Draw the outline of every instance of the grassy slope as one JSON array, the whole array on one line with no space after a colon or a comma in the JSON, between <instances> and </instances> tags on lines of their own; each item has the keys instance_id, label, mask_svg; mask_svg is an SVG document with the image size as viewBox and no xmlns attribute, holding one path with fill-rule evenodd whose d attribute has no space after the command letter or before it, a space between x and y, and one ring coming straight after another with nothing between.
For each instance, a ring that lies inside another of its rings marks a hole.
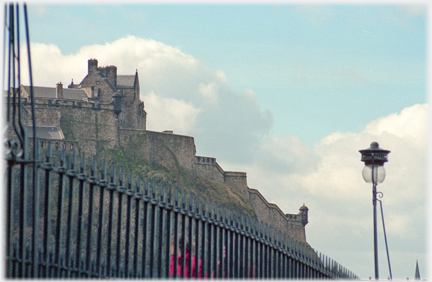
<instances>
[{"instance_id":1,"label":"grassy slope","mask_svg":"<svg viewBox=\"0 0 432 282\"><path fill-rule=\"evenodd\" d=\"M207 204L210 199L213 204L217 203L218 206L222 205L231 211L241 211L251 218L256 219L256 216L247 199L230 186L203 178L196 177L189 172L185 172L177 163L177 167L176 171L172 171L155 163L150 163L142 159L136 157L132 159L128 159L122 149L109 149L105 151L106 155L107 164L115 164L117 167L122 166L125 170L127 176L131 171L135 179L139 173L142 178L146 178L162 182L172 187L178 188L182 191L191 192L201 199L206 199Z\"/></svg>"}]
</instances>

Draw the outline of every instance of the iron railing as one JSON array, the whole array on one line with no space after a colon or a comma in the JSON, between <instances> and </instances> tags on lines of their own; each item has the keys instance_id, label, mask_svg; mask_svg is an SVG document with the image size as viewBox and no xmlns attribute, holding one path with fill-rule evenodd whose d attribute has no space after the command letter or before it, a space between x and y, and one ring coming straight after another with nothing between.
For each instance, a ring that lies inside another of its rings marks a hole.
<instances>
[{"instance_id":1,"label":"iron railing","mask_svg":"<svg viewBox=\"0 0 432 282\"><path fill-rule=\"evenodd\" d=\"M316 253L309 245L293 240L263 223L252 220L241 212L227 209L201 197L155 181L125 174L122 168L116 168L114 164L109 167L104 163L99 168L95 157L79 155L63 146L55 151L48 140L38 140L31 77L30 52L26 5L24 7L30 75L30 101L33 138L28 137L22 112L24 103L19 91L20 81L19 28L19 5L5 5L5 30L9 37L7 41L9 54L6 72L8 76L6 87L7 121L5 149L6 233L6 278L33 278L41 277L124 278L168 278L172 277L225 278L358 278L354 274L326 256Z\"/></svg>"},{"instance_id":2,"label":"iron railing","mask_svg":"<svg viewBox=\"0 0 432 282\"><path fill-rule=\"evenodd\" d=\"M8 206L7 219L8 224L7 277L16 277L149 278L189 277L248 278L357 278L354 274L326 256L319 255L306 244L293 240L265 224L252 220L240 211L232 211L193 194L139 176L125 175L122 168L116 169L113 164L109 169L105 163L98 169L95 156L91 159L61 150L58 165L52 159L51 145L36 163L36 183L31 182L34 163L15 159L9 149L7 156L8 164L7 172Z\"/></svg>"}]
</instances>

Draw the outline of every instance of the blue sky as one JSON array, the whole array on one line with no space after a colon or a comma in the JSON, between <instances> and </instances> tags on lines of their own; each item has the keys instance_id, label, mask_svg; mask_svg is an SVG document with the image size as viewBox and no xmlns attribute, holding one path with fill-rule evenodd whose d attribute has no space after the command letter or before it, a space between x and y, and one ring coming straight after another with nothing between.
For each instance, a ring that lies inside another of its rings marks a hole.
<instances>
[{"instance_id":1,"label":"blue sky","mask_svg":"<svg viewBox=\"0 0 432 282\"><path fill-rule=\"evenodd\" d=\"M429 6L400 4L361 5L297 4L175 5L119 4L103 5L96 3L89 5L31 3L29 7L30 34L35 85L53 86L61 80L65 86L73 79L77 83L85 76L88 58L97 58L100 66L117 65L119 75L139 73L142 98L148 115L147 129L158 131L170 129L177 133L194 137L198 155L215 157L224 170L243 171L247 173L249 187L257 189L271 202L277 204L285 213L296 213L304 202L309 208L309 223L306 227L307 238L312 247L334 259L363 278L373 276L372 241L372 207L370 203L370 188L361 177L362 164L358 150L367 148L375 140L385 149L390 150L386 181L379 187L385 195L383 202L394 278L414 278L415 260L419 259L422 278L428 278L426 263L426 179L426 156L428 104L427 87L427 31L426 16ZM380 278L388 277L384 244L380 241Z\"/></svg>"},{"instance_id":2,"label":"blue sky","mask_svg":"<svg viewBox=\"0 0 432 282\"><path fill-rule=\"evenodd\" d=\"M178 48L215 70L223 68L233 90L253 89L262 108L272 109L274 120L274 134L279 135L289 133L294 135L310 146L332 132L358 130L377 117L401 111L406 105L425 102L426 63L426 26L424 14L418 14L406 9L389 5L340 5L309 7L290 5L148 5L131 4L127 5L71 5L50 6L49 16L36 18L32 23L32 41L48 43L55 43L65 55L78 52L82 46L110 42L129 34L145 38L150 38ZM373 76L373 80L365 84L358 83L363 76ZM292 74L298 69L299 81L293 83Z\"/></svg>"}]
</instances>

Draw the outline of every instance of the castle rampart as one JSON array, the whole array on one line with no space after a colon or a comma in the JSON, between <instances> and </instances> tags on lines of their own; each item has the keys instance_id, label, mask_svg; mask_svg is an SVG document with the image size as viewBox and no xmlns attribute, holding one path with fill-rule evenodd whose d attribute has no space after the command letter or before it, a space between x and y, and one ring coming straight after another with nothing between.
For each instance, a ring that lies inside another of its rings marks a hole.
<instances>
[{"instance_id":1,"label":"castle rampart","mask_svg":"<svg viewBox=\"0 0 432 282\"><path fill-rule=\"evenodd\" d=\"M139 85L137 72L134 76L117 76L117 69L114 65L102 68L97 67L97 60L91 59L88 63L88 74L78 86L72 83L65 90L60 82L55 88L39 87L35 89L36 123L43 126L57 126L64 135L61 139L53 139L55 147L77 148L81 152L103 157L106 149L121 149L129 163L134 163L138 159L157 164L175 172L184 172L233 187L249 201L259 220L265 222L288 235L300 241L306 241L305 226L308 221L308 209L304 205L300 209L299 214L284 214L278 206L267 202L257 189L250 189L247 185L247 176L245 172L226 171L217 163L216 158L201 156L196 156L196 149L193 137L175 134L171 131L159 132L145 130L146 114L144 110L144 104L139 98ZM28 96L28 86L21 86L24 108L29 108ZM41 147L45 147L49 138L44 138ZM27 119L27 125L31 125L31 119Z\"/></svg>"}]
</instances>

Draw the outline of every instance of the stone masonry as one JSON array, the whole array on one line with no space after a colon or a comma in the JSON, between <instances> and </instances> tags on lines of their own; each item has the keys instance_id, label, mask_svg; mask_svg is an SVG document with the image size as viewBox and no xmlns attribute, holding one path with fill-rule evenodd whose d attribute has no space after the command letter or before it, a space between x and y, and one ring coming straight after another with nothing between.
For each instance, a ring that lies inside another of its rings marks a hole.
<instances>
[{"instance_id":1,"label":"stone masonry","mask_svg":"<svg viewBox=\"0 0 432 282\"><path fill-rule=\"evenodd\" d=\"M120 148L133 150L133 154L142 156L145 160L156 163L174 171L179 166L184 170L210 180L229 185L249 199L251 205L260 221L270 223L275 228L299 241L306 242L305 226L308 222L308 209L304 204L300 209L298 214L284 214L277 205L268 203L258 190L248 188L246 172L237 172L225 171L220 167L215 158L200 156L196 156L196 149L193 137L175 134L171 131L158 132L146 130L146 113L144 109L144 103L140 98L140 92L138 72L133 75L118 75L116 66L99 67L97 59L89 59L88 64L88 73L79 84L70 83L67 89L60 82L54 87L33 87L36 110L36 124L60 131L56 136L64 136L53 140L57 146L74 147L81 152L97 155L103 154L104 150ZM30 106L29 99L30 87L21 85L20 90L25 104L24 108L28 111ZM33 124L29 117L27 125ZM49 141L42 138L41 142Z\"/></svg>"}]
</instances>

